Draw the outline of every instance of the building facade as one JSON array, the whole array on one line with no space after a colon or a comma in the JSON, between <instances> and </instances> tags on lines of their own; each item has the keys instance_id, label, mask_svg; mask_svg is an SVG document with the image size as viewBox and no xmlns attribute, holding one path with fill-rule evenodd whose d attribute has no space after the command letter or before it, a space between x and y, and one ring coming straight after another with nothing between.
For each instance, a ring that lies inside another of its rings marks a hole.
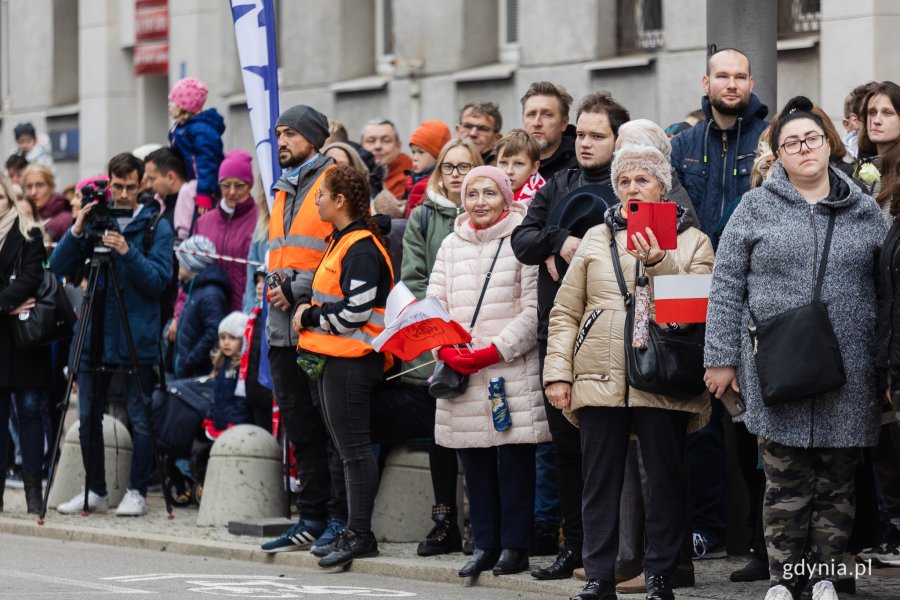
<instances>
[{"instance_id":1,"label":"building facade","mask_svg":"<svg viewBox=\"0 0 900 600\"><path fill-rule=\"evenodd\" d=\"M386 116L396 123L404 141L421 120L441 119L453 126L463 103L485 99L499 103L506 129L522 125L519 98L531 82L544 79L565 85L575 98L606 88L629 107L633 116L653 119L666 127L700 106L708 30L706 0L276 0L281 107L305 102L344 122L353 138L367 119ZM150 142L165 143L168 128L167 91L182 76L198 77L211 88L207 105L216 107L226 119L225 148L253 148L229 5L226 0L168 0L168 67L165 75L135 75L136 7L142 0L0 0L0 148L11 149L15 124L28 120L52 139L61 185L104 170L109 156ZM889 0L778 0L777 105L798 94L808 95L839 121L844 97L853 86L869 80L900 79L900 41L894 33L900 24L900 3ZM758 79L772 74L753 72Z\"/></svg>"}]
</instances>

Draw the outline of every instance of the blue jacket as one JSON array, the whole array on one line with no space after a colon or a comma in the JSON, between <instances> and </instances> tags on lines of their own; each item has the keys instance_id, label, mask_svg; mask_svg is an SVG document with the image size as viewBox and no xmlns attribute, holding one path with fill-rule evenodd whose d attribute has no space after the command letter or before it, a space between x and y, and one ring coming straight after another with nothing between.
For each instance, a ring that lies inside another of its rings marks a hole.
<instances>
[{"instance_id":1,"label":"blue jacket","mask_svg":"<svg viewBox=\"0 0 900 600\"><path fill-rule=\"evenodd\" d=\"M223 158L223 143L221 137L225 130L224 119L213 107L190 118L182 125L175 125L169 132L169 144L184 158L189 180L197 179L197 195L214 196L218 190L218 170Z\"/></svg>"},{"instance_id":2,"label":"blue jacket","mask_svg":"<svg viewBox=\"0 0 900 600\"><path fill-rule=\"evenodd\" d=\"M218 326L222 319L228 314L230 299L232 292L230 280L222 267L214 263L206 268L185 286L187 297L178 324L175 348L174 368L176 377L180 379L209 374L212 368L210 353L214 347L218 338Z\"/></svg>"},{"instance_id":3,"label":"blue jacket","mask_svg":"<svg viewBox=\"0 0 900 600\"><path fill-rule=\"evenodd\" d=\"M755 95L751 94L747 107L731 128L724 131L714 122L708 97L703 96L702 107L707 119L673 137L671 162L692 202L699 220L699 228L710 237L715 246L730 216L743 194L750 189L750 176L760 134L769 124L764 120L769 110Z\"/></svg>"},{"instance_id":4,"label":"blue jacket","mask_svg":"<svg viewBox=\"0 0 900 600\"><path fill-rule=\"evenodd\" d=\"M253 422L248 398L236 396L235 392L239 370L239 362L226 358L224 363L217 371L215 379L213 400L206 417L213 421L217 430L224 430L230 425L239 425Z\"/></svg>"},{"instance_id":5,"label":"blue jacket","mask_svg":"<svg viewBox=\"0 0 900 600\"><path fill-rule=\"evenodd\" d=\"M122 290L123 301L136 349L139 365L155 365L159 362L160 300L171 277L174 232L166 219L158 219L153 241L147 254L143 253L143 238L148 229L153 210L145 205L122 233L129 245L129 251L123 255L111 250L112 261ZM112 289L109 289L103 312L104 324L102 361L107 364L126 365L130 362L124 331ZM93 244L87 235L77 239L70 228L62 238L50 257L50 267L58 276L71 276L93 253ZM90 348L91 332L87 331L82 355L87 355Z\"/></svg>"}]
</instances>

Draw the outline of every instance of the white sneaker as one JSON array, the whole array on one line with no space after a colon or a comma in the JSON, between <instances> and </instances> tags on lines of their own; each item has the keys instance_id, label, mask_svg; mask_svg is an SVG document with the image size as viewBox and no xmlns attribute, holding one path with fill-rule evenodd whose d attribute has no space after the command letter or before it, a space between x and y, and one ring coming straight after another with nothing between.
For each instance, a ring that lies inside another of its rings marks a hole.
<instances>
[{"instance_id":1,"label":"white sneaker","mask_svg":"<svg viewBox=\"0 0 900 600\"><path fill-rule=\"evenodd\" d=\"M83 490L68 501L62 503L57 506L57 512L64 514L81 514L84 504L84 492ZM108 495L100 496L89 490L88 497L88 508L90 513L106 513L109 509L109 500Z\"/></svg>"},{"instance_id":2,"label":"white sneaker","mask_svg":"<svg viewBox=\"0 0 900 600\"><path fill-rule=\"evenodd\" d=\"M116 511L116 516L140 516L146 514L146 499L136 490L132 489L128 489L120 502Z\"/></svg>"},{"instance_id":3,"label":"white sneaker","mask_svg":"<svg viewBox=\"0 0 900 600\"><path fill-rule=\"evenodd\" d=\"M813 600L839 600L833 582L827 580L821 580L814 585L812 596Z\"/></svg>"},{"instance_id":4,"label":"white sneaker","mask_svg":"<svg viewBox=\"0 0 900 600\"><path fill-rule=\"evenodd\" d=\"M777 585L769 588L764 600L793 600L793 596L786 586L782 585Z\"/></svg>"}]
</instances>

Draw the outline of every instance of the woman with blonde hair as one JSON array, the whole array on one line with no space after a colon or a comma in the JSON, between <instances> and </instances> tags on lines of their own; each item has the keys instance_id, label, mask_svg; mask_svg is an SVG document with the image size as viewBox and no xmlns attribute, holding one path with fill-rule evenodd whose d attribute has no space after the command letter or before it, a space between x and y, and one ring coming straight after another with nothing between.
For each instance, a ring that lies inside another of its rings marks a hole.
<instances>
[{"instance_id":1,"label":"woman with blonde hair","mask_svg":"<svg viewBox=\"0 0 900 600\"><path fill-rule=\"evenodd\" d=\"M72 224L73 218L69 204L65 197L56 191L57 182L53 173L49 168L35 164L31 164L22 173L22 185L25 191L26 197L33 201L38 210L45 229L54 241L59 241Z\"/></svg>"}]
</instances>

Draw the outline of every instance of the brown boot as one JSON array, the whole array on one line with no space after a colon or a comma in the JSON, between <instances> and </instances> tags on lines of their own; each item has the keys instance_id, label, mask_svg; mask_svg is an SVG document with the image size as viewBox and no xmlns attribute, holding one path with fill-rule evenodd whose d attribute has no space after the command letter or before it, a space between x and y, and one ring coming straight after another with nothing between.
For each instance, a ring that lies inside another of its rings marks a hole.
<instances>
[{"instance_id":1,"label":"brown boot","mask_svg":"<svg viewBox=\"0 0 900 600\"><path fill-rule=\"evenodd\" d=\"M622 594L633 594L644 593L646 590L646 584L644 574L642 571L639 575L629 580L619 583L616 587L616 592Z\"/></svg>"},{"instance_id":2,"label":"brown boot","mask_svg":"<svg viewBox=\"0 0 900 600\"><path fill-rule=\"evenodd\" d=\"M42 492L42 482L40 474L34 475L23 470L22 474L27 510L28 514L38 514L41 509L43 501Z\"/></svg>"}]
</instances>

